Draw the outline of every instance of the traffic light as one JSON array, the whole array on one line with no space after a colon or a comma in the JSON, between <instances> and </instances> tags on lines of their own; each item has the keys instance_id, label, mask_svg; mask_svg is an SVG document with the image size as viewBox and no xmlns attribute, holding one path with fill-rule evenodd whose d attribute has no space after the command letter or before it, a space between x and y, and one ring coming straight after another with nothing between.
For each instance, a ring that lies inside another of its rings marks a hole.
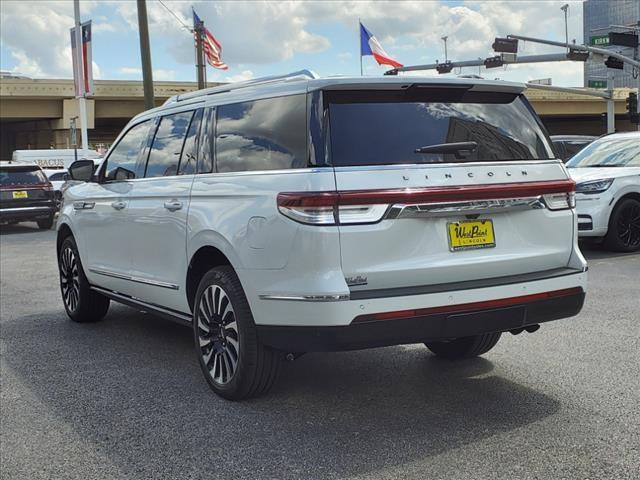
<instances>
[{"instance_id":1,"label":"traffic light","mask_svg":"<svg viewBox=\"0 0 640 480\"><path fill-rule=\"evenodd\" d=\"M588 51L581 51L573 49L569 49L571 50L567 53L567 57L569 60L578 61L587 61L590 55Z\"/></svg>"},{"instance_id":2,"label":"traffic light","mask_svg":"<svg viewBox=\"0 0 640 480\"><path fill-rule=\"evenodd\" d=\"M623 61L611 56L609 56L605 61L605 65L609 68L622 70L624 68L624 64Z\"/></svg>"},{"instance_id":3,"label":"traffic light","mask_svg":"<svg viewBox=\"0 0 640 480\"><path fill-rule=\"evenodd\" d=\"M624 46L634 48L638 48L638 35L633 33L609 32L609 42L611 45Z\"/></svg>"},{"instance_id":4,"label":"traffic light","mask_svg":"<svg viewBox=\"0 0 640 480\"><path fill-rule=\"evenodd\" d=\"M439 63L436 65L436 69L439 74L444 74L452 72L453 66L451 61L445 61L447 62Z\"/></svg>"},{"instance_id":5,"label":"traffic light","mask_svg":"<svg viewBox=\"0 0 640 480\"><path fill-rule=\"evenodd\" d=\"M493 57L489 57L484 60L484 65L487 69L492 68L496 68L504 65L504 63L503 59L499 56L495 56Z\"/></svg>"},{"instance_id":6,"label":"traffic light","mask_svg":"<svg viewBox=\"0 0 640 480\"><path fill-rule=\"evenodd\" d=\"M510 53L517 53L518 49L518 39L513 39L496 37L492 47L495 52Z\"/></svg>"},{"instance_id":7,"label":"traffic light","mask_svg":"<svg viewBox=\"0 0 640 480\"><path fill-rule=\"evenodd\" d=\"M626 107L630 122L636 124L640 124L640 114L638 111L638 97L636 92L630 92L626 100Z\"/></svg>"}]
</instances>

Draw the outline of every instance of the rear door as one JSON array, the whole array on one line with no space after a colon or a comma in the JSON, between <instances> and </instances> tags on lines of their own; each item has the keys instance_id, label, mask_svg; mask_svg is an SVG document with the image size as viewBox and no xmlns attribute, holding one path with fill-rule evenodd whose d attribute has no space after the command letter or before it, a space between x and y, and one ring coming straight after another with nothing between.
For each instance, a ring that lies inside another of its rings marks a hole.
<instances>
[{"instance_id":1,"label":"rear door","mask_svg":"<svg viewBox=\"0 0 640 480\"><path fill-rule=\"evenodd\" d=\"M513 277L567 267L572 248L574 217L570 205L573 187L561 162L554 160L550 142L523 96L512 92L474 92L472 88L427 87L401 91L328 91L324 98L328 109L330 157L334 166L340 206L340 234L342 267L351 291L366 290L389 295L432 290L436 286L452 289L461 288L461 283L499 277ZM357 208L369 208L369 214L359 214Z\"/></svg>"},{"instance_id":2,"label":"rear door","mask_svg":"<svg viewBox=\"0 0 640 480\"><path fill-rule=\"evenodd\" d=\"M129 219L128 228L131 234L132 262L132 278L137 283L136 296L145 301L188 313L184 284L186 276L186 225L190 191L197 162L197 139L203 112L201 109L165 115L161 117L151 143L147 160L142 162L141 174L142 178L132 183L128 211Z\"/></svg>"}]
</instances>

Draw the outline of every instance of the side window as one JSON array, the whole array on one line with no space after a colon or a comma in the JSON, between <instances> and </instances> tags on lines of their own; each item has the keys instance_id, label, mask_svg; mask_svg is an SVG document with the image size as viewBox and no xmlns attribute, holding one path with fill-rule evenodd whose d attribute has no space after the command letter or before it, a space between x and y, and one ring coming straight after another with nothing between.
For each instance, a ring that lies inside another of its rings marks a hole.
<instances>
[{"instance_id":1,"label":"side window","mask_svg":"<svg viewBox=\"0 0 640 480\"><path fill-rule=\"evenodd\" d=\"M198 166L198 173L209 173L213 172L213 139L216 108L208 108L203 115L199 146L200 158Z\"/></svg>"},{"instance_id":2,"label":"side window","mask_svg":"<svg viewBox=\"0 0 640 480\"><path fill-rule=\"evenodd\" d=\"M302 168L307 167L307 140L306 95L294 95L221 106L217 107L217 121L215 149L217 172L225 172Z\"/></svg>"},{"instance_id":3,"label":"side window","mask_svg":"<svg viewBox=\"0 0 640 480\"><path fill-rule=\"evenodd\" d=\"M189 111L163 116L160 121L150 151L145 173L146 178L153 177L172 176L177 174L186 134L194 111Z\"/></svg>"},{"instance_id":4,"label":"side window","mask_svg":"<svg viewBox=\"0 0 640 480\"><path fill-rule=\"evenodd\" d=\"M203 109L198 109L194 115L191 121L185 142L181 157L179 169L179 174L193 174L196 172L198 155L197 154L198 142L197 140L203 113Z\"/></svg>"},{"instance_id":5,"label":"side window","mask_svg":"<svg viewBox=\"0 0 640 480\"><path fill-rule=\"evenodd\" d=\"M104 176L105 181L123 180L135 178L136 164L140 152L145 146L152 121L147 120L131 128L122 138L105 161Z\"/></svg>"}]
</instances>

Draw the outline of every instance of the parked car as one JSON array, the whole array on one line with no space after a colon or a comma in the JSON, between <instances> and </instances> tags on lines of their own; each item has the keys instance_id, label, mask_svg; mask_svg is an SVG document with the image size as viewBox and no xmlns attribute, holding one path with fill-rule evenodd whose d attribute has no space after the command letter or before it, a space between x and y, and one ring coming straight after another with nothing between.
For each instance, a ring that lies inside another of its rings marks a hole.
<instances>
[{"instance_id":1,"label":"parked car","mask_svg":"<svg viewBox=\"0 0 640 480\"><path fill-rule=\"evenodd\" d=\"M40 167L36 165L15 164L2 162L0 166L0 223L16 223L24 221L36 221L40 229L49 229L53 226L54 216L56 209L53 196L53 187Z\"/></svg>"},{"instance_id":2,"label":"parked car","mask_svg":"<svg viewBox=\"0 0 640 480\"><path fill-rule=\"evenodd\" d=\"M580 238L602 239L606 247L612 250L627 252L640 250L640 131L608 135L595 141L572 158L567 164L571 176L577 183L576 196Z\"/></svg>"},{"instance_id":3,"label":"parked car","mask_svg":"<svg viewBox=\"0 0 640 480\"><path fill-rule=\"evenodd\" d=\"M113 300L192 325L198 363L213 391L228 399L240 399L263 393L274 383L282 357L292 359L303 352L357 349L423 342L434 354L454 360L484 354L497 343L502 333L536 332L540 323L576 315L582 307L586 284L586 263L577 246L574 215L574 186L562 162L555 159L549 138L526 98L521 84L482 80L391 77L318 78L305 71L292 75L212 88L171 98L164 106L139 114L124 129L95 175L89 161L71 165L70 176L87 182L67 188L58 224L58 253L62 298L70 319L80 322L101 320Z\"/></svg>"},{"instance_id":4,"label":"parked car","mask_svg":"<svg viewBox=\"0 0 640 480\"><path fill-rule=\"evenodd\" d=\"M54 192L54 197L57 208L60 205L62 197L62 187L69 178L67 169L45 169L44 172L47 177L52 185Z\"/></svg>"},{"instance_id":5,"label":"parked car","mask_svg":"<svg viewBox=\"0 0 640 480\"><path fill-rule=\"evenodd\" d=\"M596 136L578 135L555 135L550 137L558 157L565 161L565 162L597 138Z\"/></svg>"}]
</instances>

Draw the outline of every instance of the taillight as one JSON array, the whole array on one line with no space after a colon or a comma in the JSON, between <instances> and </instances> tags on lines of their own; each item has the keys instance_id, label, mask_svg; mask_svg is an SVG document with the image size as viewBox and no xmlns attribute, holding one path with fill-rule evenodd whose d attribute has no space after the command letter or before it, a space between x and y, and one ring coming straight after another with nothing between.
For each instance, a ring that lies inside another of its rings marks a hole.
<instances>
[{"instance_id":1,"label":"taillight","mask_svg":"<svg viewBox=\"0 0 640 480\"><path fill-rule=\"evenodd\" d=\"M378 222L383 216L390 205L386 204L340 205L340 193L321 192L317 193L282 193L278 195L278 209L284 215L296 221L307 224L315 225L358 224L373 223Z\"/></svg>"},{"instance_id":2,"label":"taillight","mask_svg":"<svg viewBox=\"0 0 640 480\"><path fill-rule=\"evenodd\" d=\"M277 198L279 212L298 222L313 225L342 225L375 223L381 220L392 205L399 203L404 204L437 203L441 202L504 199L534 196L542 196L550 210L568 209L575 207L575 183L571 180L527 182L516 183L435 187L411 189L365 190L356 191L280 193Z\"/></svg>"},{"instance_id":3,"label":"taillight","mask_svg":"<svg viewBox=\"0 0 640 480\"><path fill-rule=\"evenodd\" d=\"M575 207L575 192L571 191L571 192L556 193L543 195L543 199L549 210L557 210L570 209Z\"/></svg>"}]
</instances>

